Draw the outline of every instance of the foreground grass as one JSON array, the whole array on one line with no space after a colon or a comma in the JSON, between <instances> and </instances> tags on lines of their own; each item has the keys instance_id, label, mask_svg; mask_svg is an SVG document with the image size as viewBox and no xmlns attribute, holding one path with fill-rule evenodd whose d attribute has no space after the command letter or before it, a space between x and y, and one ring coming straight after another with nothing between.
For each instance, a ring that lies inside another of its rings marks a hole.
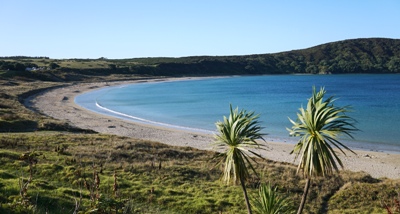
<instances>
[{"instance_id":1,"label":"foreground grass","mask_svg":"<svg viewBox=\"0 0 400 214\"><path fill-rule=\"evenodd\" d=\"M185 147L174 147L154 142L137 139L98 134L72 127L64 121L56 120L27 109L21 102L32 93L45 88L63 85L63 83L43 82L29 82L21 80L0 80L0 213L73 213L75 209L80 212L111 213L109 212L131 213L245 213L244 200L239 186L226 186L220 181L221 169L214 167L216 153ZM341 172L338 176L317 179L313 182L305 209L305 213L386 213L382 203L391 205L398 192L399 180L375 179L364 173ZM277 187L280 194L287 195L293 206L298 206L305 181L295 173L295 166L261 159L255 169L262 175L259 179L254 177L246 184L250 197L256 195L259 184L268 182ZM22 185L27 183L32 171L32 179L24 195L20 193ZM31 171L29 162L24 157L28 154L35 154Z\"/></svg>"},{"instance_id":2,"label":"foreground grass","mask_svg":"<svg viewBox=\"0 0 400 214\"><path fill-rule=\"evenodd\" d=\"M221 172L219 168L213 168L215 153L198 150L188 147L173 147L158 143L108 135L94 134L80 134L53 132L39 132L35 133L3 134L0 137L0 166L0 213L34 212L39 213L72 213L76 206L76 201L81 201L79 208L82 212L96 209L103 212L108 212L117 209L121 212L134 213L245 213L244 204L241 191L238 186L225 186L219 179ZM361 173L342 172L340 176L335 176L314 182L306 208L307 213L325 213L328 209L330 213L385 213L381 201L390 202L397 194L395 188L400 182L386 179L378 180ZM262 173L261 180L254 178L247 185L251 196L255 195L260 182L270 182L279 188L280 193L288 196L295 206L300 199L304 180L295 175L295 167L291 165L262 160L256 168ZM28 204L24 204L20 195L20 183L27 180L29 176L29 165L19 157L26 152L34 152L39 155L33 167L33 179L27 190ZM99 176L99 188L95 187L96 180L94 176L97 172ZM99 198L93 200L94 196Z\"/></svg>"},{"instance_id":3,"label":"foreground grass","mask_svg":"<svg viewBox=\"0 0 400 214\"><path fill-rule=\"evenodd\" d=\"M81 135L83 134L38 133L40 134L17 134L3 135L1 139L2 149L0 153L0 163L3 167L0 176L1 191L3 194L2 203L14 203L18 198L19 189L18 184L20 178L27 178L29 173L27 164L19 159L20 155L27 151L34 151L39 154L38 162L34 167L35 171L33 181L28 191L31 201L35 205L36 209L43 212L47 209L52 213L63 213L67 210L72 211L75 206L75 199L79 199L82 193L82 210L88 210L94 207L96 201L90 200L91 195L90 191L94 191L101 196L98 201L119 204L124 207L130 207L131 211L149 212L153 210L157 212L179 212L188 211L194 213L202 212L207 213L226 208L230 204L239 204L241 197L234 197L241 194L229 194L236 191L236 188L222 186L217 180L218 173L214 170L209 170L206 161L212 157L212 153L199 151L189 148L173 148L157 143L105 135L91 134ZM94 183L93 174L95 172L99 173L100 181L99 189L88 187L88 183ZM226 189L225 193L221 193L218 197L214 197L219 189ZM115 173L118 187L113 191ZM7 205L8 209L16 208Z\"/></svg>"}]
</instances>

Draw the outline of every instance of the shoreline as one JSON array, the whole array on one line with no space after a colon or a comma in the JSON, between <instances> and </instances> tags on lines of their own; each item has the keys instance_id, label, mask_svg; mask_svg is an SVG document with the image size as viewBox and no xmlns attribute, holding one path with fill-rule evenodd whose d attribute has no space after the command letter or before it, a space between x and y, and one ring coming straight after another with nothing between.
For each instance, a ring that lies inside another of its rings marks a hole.
<instances>
[{"instance_id":1,"label":"shoreline","mask_svg":"<svg viewBox=\"0 0 400 214\"><path fill-rule=\"evenodd\" d=\"M166 81L187 80L194 79L198 77L181 78L151 79L144 80L121 81L90 83L80 83L45 91L36 95L32 96L25 101L25 106L57 119L68 122L72 125L85 129L90 129L100 133L114 134L116 135L130 137L158 142L174 146L188 146L204 150L214 150L212 145L213 139L212 134L196 132L189 130L182 130L169 127L151 125L93 112L82 107L75 103L75 96L90 91L106 87L138 83ZM354 150L357 155L347 152L347 156L337 153L344 165L345 169L356 172L363 171L376 178L381 178L385 177L395 179L400 179L400 154L390 154L386 152L382 152L358 150ZM279 142L268 140L266 143L266 151L260 152L264 157L274 161L290 163L294 163L294 155L289 154L293 148L294 144Z\"/></svg>"}]
</instances>

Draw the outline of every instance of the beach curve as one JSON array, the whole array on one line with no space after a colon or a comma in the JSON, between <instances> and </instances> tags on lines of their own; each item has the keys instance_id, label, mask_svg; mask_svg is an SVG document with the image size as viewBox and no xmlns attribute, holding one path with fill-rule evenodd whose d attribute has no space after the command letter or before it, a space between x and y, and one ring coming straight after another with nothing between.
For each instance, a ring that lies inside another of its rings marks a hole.
<instances>
[{"instance_id":1,"label":"beach curve","mask_svg":"<svg viewBox=\"0 0 400 214\"><path fill-rule=\"evenodd\" d=\"M74 99L77 95L104 87L145 82L142 80L134 81L103 82L91 83L80 83L50 90L31 97L25 103L26 106L33 108L44 114L57 119L65 121L76 127L93 130L100 133L112 134L146 140L154 141L174 146L188 146L204 150L213 150L212 142L214 137L210 134L197 132L190 130L183 130L167 127L141 123L92 112L76 104ZM381 178L385 177L395 179L400 179L400 154L392 154L384 152L365 151L357 150L355 154L348 153L346 157L340 153L339 156L343 162L345 169L357 172L362 171L366 172L376 178ZM267 144L267 150L262 152L263 156L274 161L292 163L294 163L294 155L289 154L294 145L280 142L270 141ZM167 79L157 79L145 80L146 82L157 81L188 80L192 78L169 78Z\"/></svg>"}]
</instances>

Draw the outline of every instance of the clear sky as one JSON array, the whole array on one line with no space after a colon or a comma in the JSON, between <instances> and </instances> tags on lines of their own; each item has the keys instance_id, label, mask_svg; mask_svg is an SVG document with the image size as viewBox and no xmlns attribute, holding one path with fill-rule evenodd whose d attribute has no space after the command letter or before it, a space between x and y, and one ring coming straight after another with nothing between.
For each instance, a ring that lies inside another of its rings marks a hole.
<instances>
[{"instance_id":1,"label":"clear sky","mask_svg":"<svg viewBox=\"0 0 400 214\"><path fill-rule=\"evenodd\" d=\"M113 0L0 0L0 56L47 56L51 58L93 58L106 57L110 59L144 57L173 57L207 55L238 55L271 53L306 48L325 43L347 39L379 37L400 39L400 0L394 0L270 0L147 0Z\"/></svg>"}]
</instances>

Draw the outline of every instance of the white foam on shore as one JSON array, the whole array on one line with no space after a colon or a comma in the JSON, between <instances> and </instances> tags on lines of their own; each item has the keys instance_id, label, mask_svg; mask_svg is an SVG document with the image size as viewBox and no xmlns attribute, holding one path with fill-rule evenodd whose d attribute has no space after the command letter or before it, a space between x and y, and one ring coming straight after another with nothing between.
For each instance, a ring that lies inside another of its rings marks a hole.
<instances>
[{"instance_id":1,"label":"white foam on shore","mask_svg":"<svg viewBox=\"0 0 400 214\"><path fill-rule=\"evenodd\" d=\"M101 105L96 101L95 103L96 107L97 107L105 111L121 116L125 118L140 122L147 124L165 127L176 129L183 130L198 132L210 134L214 134L214 132L212 131L202 129L187 127L175 125L159 122L149 120L142 118L137 117L127 114L112 110Z\"/></svg>"}]
</instances>

